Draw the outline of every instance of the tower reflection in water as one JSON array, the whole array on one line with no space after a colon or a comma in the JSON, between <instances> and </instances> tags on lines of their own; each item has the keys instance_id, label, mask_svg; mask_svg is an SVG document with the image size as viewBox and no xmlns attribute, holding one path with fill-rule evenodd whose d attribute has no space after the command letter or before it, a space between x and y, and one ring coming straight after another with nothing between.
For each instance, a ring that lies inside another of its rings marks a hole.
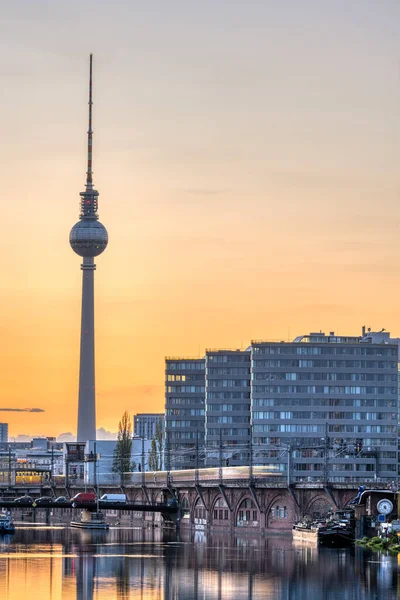
<instances>
[{"instance_id":1,"label":"tower reflection in water","mask_svg":"<svg viewBox=\"0 0 400 600\"><path fill-rule=\"evenodd\" d=\"M129 599L156 600L260 600L308 600L312 598L338 600L343 598L369 600L375 597L390 600L397 598L397 558L369 553L360 548L337 550L293 545L291 538L286 536L252 537L233 537L216 534L206 537L203 532L178 538L155 530L111 530L107 532L89 532L64 529L31 530L17 531L14 539L0 541L0 598L15 600L30 598L44 600L125 600Z\"/></svg>"},{"instance_id":2,"label":"tower reflection in water","mask_svg":"<svg viewBox=\"0 0 400 600\"><path fill-rule=\"evenodd\" d=\"M89 532L79 531L71 547L71 555L64 558L63 563L63 590L66 594L64 600L72 600L75 596L77 600L108 599L114 598L119 600L133 598L153 599L162 597L163 583L163 568L159 561L162 557L163 537L159 532L131 530L113 530L109 531ZM76 595L71 595L72 581L75 585Z\"/></svg>"}]
</instances>

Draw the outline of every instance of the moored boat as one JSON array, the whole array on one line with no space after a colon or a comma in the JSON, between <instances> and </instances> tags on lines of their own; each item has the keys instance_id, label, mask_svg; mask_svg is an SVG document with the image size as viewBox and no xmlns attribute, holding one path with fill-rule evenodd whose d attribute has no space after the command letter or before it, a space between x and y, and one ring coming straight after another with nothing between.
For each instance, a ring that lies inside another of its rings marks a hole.
<instances>
[{"instance_id":1,"label":"moored boat","mask_svg":"<svg viewBox=\"0 0 400 600\"><path fill-rule=\"evenodd\" d=\"M300 522L294 525L292 531L294 540L305 542L310 542L327 546L342 547L350 545L355 542L355 535L354 520L352 511L347 510L337 511L328 521Z\"/></svg>"},{"instance_id":2,"label":"moored boat","mask_svg":"<svg viewBox=\"0 0 400 600\"><path fill-rule=\"evenodd\" d=\"M11 515L5 514L0 514L0 534L10 534L15 533L15 526L12 520Z\"/></svg>"},{"instance_id":3,"label":"moored boat","mask_svg":"<svg viewBox=\"0 0 400 600\"><path fill-rule=\"evenodd\" d=\"M109 525L104 519L103 512L95 511L81 510L81 517L79 521L71 521L70 526L75 528L88 529L103 529L101 530L109 529Z\"/></svg>"},{"instance_id":4,"label":"moored boat","mask_svg":"<svg viewBox=\"0 0 400 600\"><path fill-rule=\"evenodd\" d=\"M319 542L323 545L329 546L340 547L348 546L354 543L355 539L354 535L354 531L350 528L346 526L345 527L340 524L338 524L319 529Z\"/></svg>"},{"instance_id":5,"label":"moored boat","mask_svg":"<svg viewBox=\"0 0 400 600\"><path fill-rule=\"evenodd\" d=\"M300 523L294 525L292 530L293 540L304 542L309 542L314 544L318 544L319 540L318 531L317 527L306 526L308 525Z\"/></svg>"}]
</instances>

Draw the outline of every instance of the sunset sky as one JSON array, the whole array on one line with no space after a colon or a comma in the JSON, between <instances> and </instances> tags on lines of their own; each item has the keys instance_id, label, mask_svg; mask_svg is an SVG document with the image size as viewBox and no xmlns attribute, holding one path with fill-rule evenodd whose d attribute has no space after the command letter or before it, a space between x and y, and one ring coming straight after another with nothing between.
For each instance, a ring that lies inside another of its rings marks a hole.
<instances>
[{"instance_id":1,"label":"sunset sky","mask_svg":"<svg viewBox=\"0 0 400 600\"><path fill-rule=\"evenodd\" d=\"M163 411L164 356L198 356L207 347L243 348L253 339L289 339L309 331L332 330L340 334L360 334L362 324L400 336L400 178L400 4L398 0L208 0L154 1L24 0L3 2L0 24L1 74L0 113L1 206L0 271L0 408L42 408L45 412L1 412L0 420L10 423L10 435L76 433L81 285L80 261L68 244L69 230L78 219L79 192L84 189L86 152L88 54L94 52L94 183L99 192L99 215L109 232L109 247L96 261L97 425L115 432L122 412Z\"/></svg>"}]
</instances>

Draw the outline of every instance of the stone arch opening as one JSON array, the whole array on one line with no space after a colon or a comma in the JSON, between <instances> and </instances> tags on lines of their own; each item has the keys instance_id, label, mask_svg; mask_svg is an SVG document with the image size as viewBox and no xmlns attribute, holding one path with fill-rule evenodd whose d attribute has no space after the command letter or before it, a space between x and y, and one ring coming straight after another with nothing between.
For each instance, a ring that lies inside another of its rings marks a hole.
<instances>
[{"instance_id":1,"label":"stone arch opening","mask_svg":"<svg viewBox=\"0 0 400 600\"><path fill-rule=\"evenodd\" d=\"M240 503L237 510L236 517L236 526L242 528L249 528L258 527L260 523L260 515L256 505L252 499L246 496Z\"/></svg>"},{"instance_id":2,"label":"stone arch opening","mask_svg":"<svg viewBox=\"0 0 400 600\"><path fill-rule=\"evenodd\" d=\"M159 491L154 494L152 494L152 501L155 503L164 503L165 501L165 495L163 491ZM160 525L164 520L162 513L156 512L154 513L153 514L153 522L156 526L160 526Z\"/></svg>"},{"instance_id":3,"label":"stone arch opening","mask_svg":"<svg viewBox=\"0 0 400 600\"><path fill-rule=\"evenodd\" d=\"M305 511L305 516L309 516L313 519L325 518L328 514L335 510L330 501L324 496L318 496L311 500L308 504Z\"/></svg>"},{"instance_id":4,"label":"stone arch opening","mask_svg":"<svg viewBox=\"0 0 400 600\"><path fill-rule=\"evenodd\" d=\"M195 527L199 528L200 529L204 528L207 524L207 511L205 506L201 498L198 498L195 503L194 508L194 521Z\"/></svg>"},{"instance_id":5,"label":"stone arch opening","mask_svg":"<svg viewBox=\"0 0 400 600\"><path fill-rule=\"evenodd\" d=\"M340 508L344 508L348 506L350 502L354 500L358 493L353 490L348 492L344 492L344 493L339 495L339 504Z\"/></svg>"},{"instance_id":6,"label":"stone arch opening","mask_svg":"<svg viewBox=\"0 0 400 600\"><path fill-rule=\"evenodd\" d=\"M213 507L212 516L212 520L213 524L223 526L227 526L230 522L230 512L227 504L225 500L222 496L218 496L216 500Z\"/></svg>"},{"instance_id":7,"label":"stone arch opening","mask_svg":"<svg viewBox=\"0 0 400 600\"><path fill-rule=\"evenodd\" d=\"M289 521L292 520L293 522L293 517L291 507L288 503L287 499L281 496L278 496L272 501L269 509L267 515L267 527L272 528L283 529L287 529Z\"/></svg>"},{"instance_id":8,"label":"stone arch opening","mask_svg":"<svg viewBox=\"0 0 400 600\"><path fill-rule=\"evenodd\" d=\"M127 494L128 502L133 503L141 503L143 502L142 493L134 488L129 489L129 490Z\"/></svg>"},{"instance_id":9,"label":"stone arch opening","mask_svg":"<svg viewBox=\"0 0 400 600\"><path fill-rule=\"evenodd\" d=\"M179 503L180 509L180 517L181 521L185 522L189 522L190 520L190 507L188 497L185 495L180 498L180 505Z\"/></svg>"}]
</instances>

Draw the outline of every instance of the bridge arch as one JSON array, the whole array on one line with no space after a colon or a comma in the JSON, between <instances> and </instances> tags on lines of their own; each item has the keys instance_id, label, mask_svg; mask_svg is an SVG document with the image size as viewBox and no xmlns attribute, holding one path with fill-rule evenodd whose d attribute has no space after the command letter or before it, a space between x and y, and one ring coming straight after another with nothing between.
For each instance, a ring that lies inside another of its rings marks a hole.
<instances>
[{"instance_id":1,"label":"bridge arch","mask_svg":"<svg viewBox=\"0 0 400 600\"><path fill-rule=\"evenodd\" d=\"M207 525L208 517L206 508L200 496L198 496L194 503L193 516L194 525L200 529L202 529Z\"/></svg>"},{"instance_id":2,"label":"bridge arch","mask_svg":"<svg viewBox=\"0 0 400 600\"><path fill-rule=\"evenodd\" d=\"M190 522L190 512L191 514L190 508L189 499L187 494L183 494L179 499L180 515L181 522Z\"/></svg>"},{"instance_id":3,"label":"bridge arch","mask_svg":"<svg viewBox=\"0 0 400 600\"><path fill-rule=\"evenodd\" d=\"M222 495L216 496L216 498L212 506L211 511L211 520L213 524L221 526L227 526L230 522L230 511L228 505Z\"/></svg>"},{"instance_id":4,"label":"bridge arch","mask_svg":"<svg viewBox=\"0 0 400 600\"><path fill-rule=\"evenodd\" d=\"M310 501L306 504L304 514L309 516L313 518L321 518L325 517L328 513L332 511L336 508L331 500L325 495L318 495L308 500Z\"/></svg>"},{"instance_id":5,"label":"bridge arch","mask_svg":"<svg viewBox=\"0 0 400 600\"><path fill-rule=\"evenodd\" d=\"M281 493L277 493L269 503L266 510L266 527L273 529L288 529L288 523L292 524L296 518L295 512L293 506L293 502L289 501L289 498Z\"/></svg>"},{"instance_id":6,"label":"bridge arch","mask_svg":"<svg viewBox=\"0 0 400 600\"><path fill-rule=\"evenodd\" d=\"M130 488L129 491L129 501L132 502L140 501L141 502L143 500L142 495L142 491L134 488Z\"/></svg>"},{"instance_id":7,"label":"bridge arch","mask_svg":"<svg viewBox=\"0 0 400 600\"><path fill-rule=\"evenodd\" d=\"M260 520L261 516L255 503L253 499L249 495L245 495L238 502L235 514L235 526L239 528L243 528L248 529L258 527L260 526Z\"/></svg>"},{"instance_id":8,"label":"bridge arch","mask_svg":"<svg viewBox=\"0 0 400 600\"><path fill-rule=\"evenodd\" d=\"M161 490L152 495L152 499L151 497L152 502L157 503L164 503L165 501L165 495L163 491ZM166 521L165 515L162 513L154 513L153 522L155 525L160 526L165 519Z\"/></svg>"},{"instance_id":9,"label":"bridge arch","mask_svg":"<svg viewBox=\"0 0 400 600\"><path fill-rule=\"evenodd\" d=\"M352 490L350 491L344 491L341 495L339 492L339 504L340 508L344 508L348 506L349 502L354 500L357 495L357 493Z\"/></svg>"}]
</instances>

